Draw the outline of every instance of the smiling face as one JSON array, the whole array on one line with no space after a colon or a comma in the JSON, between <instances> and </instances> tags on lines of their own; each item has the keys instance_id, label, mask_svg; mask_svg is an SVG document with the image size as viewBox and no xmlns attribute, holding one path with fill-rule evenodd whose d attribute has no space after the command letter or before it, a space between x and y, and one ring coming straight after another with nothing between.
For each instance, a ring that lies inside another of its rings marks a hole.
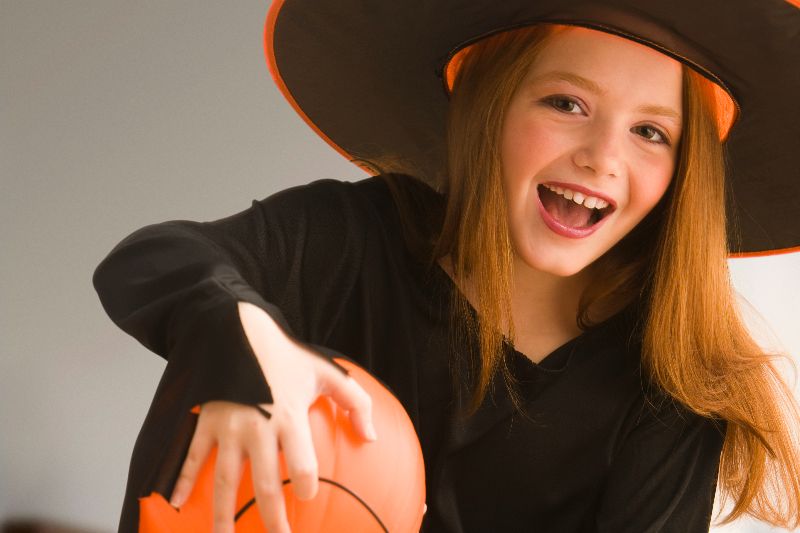
<instances>
[{"instance_id":1,"label":"smiling face","mask_svg":"<svg viewBox=\"0 0 800 533\"><path fill-rule=\"evenodd\" d=\"M575 275L602 255L633 229L665 194L675 168L681 131L682 68L678 62L646 46L599 31L569 27L550 36L508 105L501 135L502 180L508 211L509 232L517 261L537 271L563 276Z\"/></svg>"}]
</instances>

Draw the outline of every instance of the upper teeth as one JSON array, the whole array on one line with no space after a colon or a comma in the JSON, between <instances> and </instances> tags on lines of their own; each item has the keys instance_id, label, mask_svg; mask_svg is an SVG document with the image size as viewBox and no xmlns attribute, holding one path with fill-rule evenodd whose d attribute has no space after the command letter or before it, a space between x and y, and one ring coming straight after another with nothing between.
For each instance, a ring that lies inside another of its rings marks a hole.
<instances>
[{"instance_id":1,"label":"upper teeth","mask_svg":"<svg viewBox=\"0 0 800 533\"><path fill-rule=\"evenodd\" d=\"M603 209L609 205L608 201L592 196L588 196L580 192L573 191L569 189L556 186L543 185L548 189L565 198L585 207L590 208Z\"/></svg>"}]
</instances>

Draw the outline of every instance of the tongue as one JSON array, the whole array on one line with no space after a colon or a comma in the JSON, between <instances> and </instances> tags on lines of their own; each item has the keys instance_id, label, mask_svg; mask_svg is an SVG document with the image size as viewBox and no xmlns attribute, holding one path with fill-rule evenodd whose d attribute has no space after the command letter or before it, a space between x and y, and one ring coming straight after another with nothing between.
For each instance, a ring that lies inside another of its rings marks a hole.
<instances>
[{"instance_id":1,"label":"tongue","mask_svg":"<svg viewBox=\"0 0 800 533\"><path fill-rule=\"evenodd\" d=\"M589 227L592 214L592 210L565 198L543 187L539 187L539 192L542 203L547 212L556 220L565 226L576 228Z\"/></svg>"}]
</instances>

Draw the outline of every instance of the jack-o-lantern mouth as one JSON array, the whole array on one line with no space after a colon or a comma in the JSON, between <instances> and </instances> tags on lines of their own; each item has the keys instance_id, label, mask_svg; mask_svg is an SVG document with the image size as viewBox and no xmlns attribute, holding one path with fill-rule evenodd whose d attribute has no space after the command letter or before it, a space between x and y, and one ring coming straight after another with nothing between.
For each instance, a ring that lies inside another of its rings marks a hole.
<instances>
[{"instance_id":1,"label":"jack-o-lantern mouth","mask_svg":"<svg viewBox=\"0 0 800 533\"><path fill-rule=\"evenodd\" d=\"M543 207L551 217L564 226L579 229L590 228L609 215L617 208L608 200L556 185L544 184L539 184L537 190Z\"/></svg>"}]
</instances>

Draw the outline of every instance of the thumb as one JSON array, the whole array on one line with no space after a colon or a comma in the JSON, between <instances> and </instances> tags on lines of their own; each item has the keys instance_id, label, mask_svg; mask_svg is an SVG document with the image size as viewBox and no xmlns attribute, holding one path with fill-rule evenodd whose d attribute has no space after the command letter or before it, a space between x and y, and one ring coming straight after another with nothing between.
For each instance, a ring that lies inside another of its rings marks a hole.
<instances>
[{"instance_id":1,"label":"thumb","mask_svg":"<svg viewBox=\"0 0 800 533\"><path fill-rule=\"evenodd\" d=\"M370 442L378 439L372 420L372 399L359 383L352 377L344 374L329 364L325 364L326 368L320 377L320 394L329 396L342 408L348 410L351 422L359 433Z\"/></svg>"}]
</instances>

